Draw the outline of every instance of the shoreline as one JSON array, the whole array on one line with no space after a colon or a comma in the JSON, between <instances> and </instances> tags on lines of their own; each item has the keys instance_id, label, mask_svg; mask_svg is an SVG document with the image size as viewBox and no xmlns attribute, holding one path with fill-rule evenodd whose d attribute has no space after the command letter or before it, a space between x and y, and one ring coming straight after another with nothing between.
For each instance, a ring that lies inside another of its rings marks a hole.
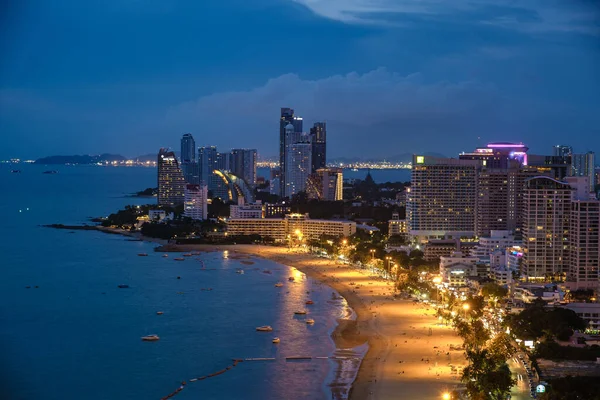
<instances>
[{"instance_id":1,"label":"shoreline","mask_svg":"<svg viewBox=\"0 0 600 400\"><path fill-rule=\"evenodd\" d=\"M95 230L106 233L122 235L158 244L154 252L186 252L191 251L214 252L226 250L235 253L268 259L281 264L293 267L310 277L330 287L344 297L356 316L356 320L340 319L330 336L339 350L354 348L368 343L368 350L364 355L348 394L349 400L378 399L396 399L401 392L403 398L439 399L442 393L465 386L460 382L460 369L467 365L463 351L452 350L453 346L462 347L462 340L451 327L439 324L435 316L435 311L427 305L393 298L393 285L380 277L371 275L366 271L336 264L334 260L321 258L305 253L294 253L283 247L256 245L232 245L200 244L178 245L164 240L145 237L141 234L112 228L86 226L83 230ZM60 229L70 229L71 227L49 226Z\"/></svg>"},{"instance_id":2,"label":"shoreline","mask_svg":"<svg viewBox=\"0 0 600 400\"><path fill-rule=\"evenodd\" d=\"M310 254L290 252L287 248L257 245L180 245L168 244L154 249L158 252L204 251L209 252L228 250L233 253L249 255L264 258L296 268L308 276L330 287L344 297L356 315L356 320L341 319L331 335L337 348L354 348L367 343L368 349L361 362L355 379L351 386L348 398L352 400L375 399L396 399L401 392L404 398L439 399L442 393L462 386L457 367L463 367L467 364L463 352L451 350L451 346L462 346L462 340L450 326L440 325L435 317L435 311L422 303L416 304L409 300L393 299L393 285L382 278L370 275L367 271L338 265L333 260L316 257Z\"/></svg>"}]
</instances>

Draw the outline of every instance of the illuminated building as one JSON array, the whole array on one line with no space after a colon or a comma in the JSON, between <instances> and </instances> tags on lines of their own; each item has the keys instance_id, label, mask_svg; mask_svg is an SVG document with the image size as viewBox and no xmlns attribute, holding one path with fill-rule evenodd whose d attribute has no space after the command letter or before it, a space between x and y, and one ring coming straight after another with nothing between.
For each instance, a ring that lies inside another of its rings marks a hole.
<instances>
[{"instance_id":1,"label":"illuminated building","mask_svg":"<svg viewBox=\"0 0 600 400\"><path fill-rule=\"evenodd\" d=\"M240 218L230 218L227 222L227 231L229 235L252 235L257 234L263 237L270 237L277 241L284 241L292 237L299 239L303 238L307 240L318 239L323 235L339 237L345 237L350 236L356 232L356 223L351 221L326 220L310 219L306 214L289 214L282 218L248 218L244 219Z\"/></svg>"},{"instance_id":2,"label":"illuminated building","mask_svg":"<svg viewBox=\"0 0 600 400\"><path fill-rule=\"evenodd\" d=\"M312 154L312 146L308 139L307 135L303 133L296 143L292 144L286 154L285 184L284 197L290 197L300 192L305 191L307 180L311 172Z\"/></svg>"},{"instance_id":3,"label":"illuminated building","mask_svg":"<svg viewBox=\"0 0 600 400\"><path fill-rule=\"evenodd\" d=\"M571 206L571 199L573 188L566 183L545 176L528 179L526 183L526 189L524 194L523 243L524 251L522 267L522 275L528 279L546 280L552 276L560 279L568 270L568 256L569 222Z\"/></svg>"},{"instance_id":4,"label":"illuminated building","mask_svg":"<svg viewBox=\"0 0 600 400\"><path fill-rule=\"evenodd\" d=\"M553 147L553 155L556 156L562 157L569 156L573 153L573 150L571 146L565 145L557 145Z\"/></svg>"},{"instance_id":5,"label":"illuminated building","mask_svg":"<svg viewBox=\"0 0 600 400\"><path fill-rule=\"evenodd\" d=\"M206 185L200 185L188 184L185 186L184 199L184 216L197 220L207 220L207 194L208 190Z\"/></svg>"},{"instance_id":6,"label":"illuminated building","mask_svg":"<svg viewBox=\"0 0 600 400\"><path fill-rule=\"evenodd\" d=\"M157 201L159 205L175 206L183 203L184 199L184 191L185 181L177 160L174 153L165 148L161 148L158 155L157 164L158 196Z\"/></svg>"},{"instance_id":7,"label":"illuminated building","mask_svg":"<svg viewBox=\"0 0 600 400\"><path fill-rule=\"evenodd\" d=\"M320 168L314 173L309 175L307 179L306 190L307 194L310 199L316 199L330 201L334 201L343 200L343 169L339 168Z\"/></svg>"},{"instance_id":8,"label":"illuminated building","mask_svg":"<svg viewBox=\"0 0 600 400\"><path fill-rule=\"evenodd\" d=\"M263 206L264 214L264 218L283 218L287 214L291 213L291 207L289 204L281 203L273 204L269 203L265 203Z\"/></svg>"},{"instance_id":9,"label":"illuminated building","mask_svg":"<svg viewBox=\"0 0 600 400\"><path fill-rule=\"evenodd\" d=\"M257 219L264 218L263 205L260 200L255 203L249 204L244 204L230 205L230 219Z\"/></svg>"},{"instance_id":10,"label":"illuminated building","mask_svg":"<svg viewBox=\"0 0 600 400\"><path fill-rule=\"evenodd\" d=\"M477 148L473 153L462 153L459 155L459 159L464 160L476 160L481 161L481 165L487 168L494 169L506 169L510 167L512 163L511 160L515 160L519 165L528 165L528 158L527 154L528 148L522 143L497 142L495 143L490 143L485 147Z\"/></svg>"},{"instance_id":11,"label":"illuminated building","mask_svg":"<svg viewBox=\"0 0 600 400\"><path fill-rule=\"evenodd\" d=\"M280 196L284 198L287 185L286 178L287 160L287 155L292 144L296 142L296 136L303 131L303 121L301 117L295 115L293 109L289 108L281 108L279 128L280 138L279 142L280 150L279 154L280 174Z\"/></svg>"},{"instance_id":12,"label":"illuminated building","mask_svg":"<svg viewBox=\"0 0 600 400\"><path fill-rule=\"evenodd\" d=\"M477 174L480 167L480 160L464 160L414 155L413 161L411 185L407 204L410 232L411 236L442 237L452 234L460 236L473 236L475 228L475 212L477 193Z\"/></svg>"},{"instance_id":13,"label":"illuminated building","mask_svg":"<svg viewBox=\"0 0 600 400\"><path fill-rule=\"evenodd\" d=\"M388 236L404 236L408 233L407 220L399 220L399 213L392 213L392 219L388 221Z\"/></svg>"}]
</instances>

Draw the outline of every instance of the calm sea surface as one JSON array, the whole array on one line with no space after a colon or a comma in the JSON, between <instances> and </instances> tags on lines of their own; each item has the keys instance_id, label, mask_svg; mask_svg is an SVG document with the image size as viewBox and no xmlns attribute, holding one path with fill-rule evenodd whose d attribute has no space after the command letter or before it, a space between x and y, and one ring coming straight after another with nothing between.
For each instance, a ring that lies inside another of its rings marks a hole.
<instances>
[{"instance_id":1,"label":"calm sea surface","mask_svg":"<svg viewBox=\"0 0 600 400\"><path fill-rule=\"evenodd\" d=\"M409 182L411 178L411 169L372 169L370 172L372 177L376 183L395 182ZM360 169L356 171L349 169L343 169L343 175L344 179L363 179L367 176L368 170L366 169ZM258 168L257 173L258 175L269 179L270 175L270 168Z\"/></svg>"},{"instance_id":2,"label":"calm sea surface","mask_svg":"<svg viewBox=\"0 0 600 400\"><path fill-rule=\"evenodd\" d=\"M129 241L124 237L91 232L47 229L38 225L52 223L85 223L88 217L105 215L127 204L142 204L152 200L126 197L130 193L156 184L156 169L56 166L48 167L20 164L21 174L10 173L11 166L0 165L0 208L3 214L0 226L0 388L2 398L46 400L61 399L159 399L177 389L182 381L216 372L232 364L232 358L275 357L272 362L244 362L223 374L200 382L189 383L175 399L330 399L329 385L337 371L336 361L285 362L285 355L331 356L336 351L330 336L337 318L347 317L351 312L344 300L333 300L331 289L301 275L291 268L262 259L237 259L221 252L186 258L182 263L153 252L154 244ZM295 317L293 311L308 307L315 326L306 326L303 317ZM161 339L157 342L141 342L140 336L157 333ZM255 326L268 325L275 327L272 333L255 332ZM279 346L270 343L274 335L282 338ZM352 372L342 370L347 382L352 380ZM58 174L42 174L50 168L59 170ZM291 274L299 278L292 285L287 279ZM305 307L308 296L317 304ZM118 284L129 284L130 289L118 289ZM279 281L284 282L284 288L273 287ZM243 268L246 274L236 274L237 268ZM136 256L141 252L149 253L148 257Z\"/></svg>"}]
</instances>

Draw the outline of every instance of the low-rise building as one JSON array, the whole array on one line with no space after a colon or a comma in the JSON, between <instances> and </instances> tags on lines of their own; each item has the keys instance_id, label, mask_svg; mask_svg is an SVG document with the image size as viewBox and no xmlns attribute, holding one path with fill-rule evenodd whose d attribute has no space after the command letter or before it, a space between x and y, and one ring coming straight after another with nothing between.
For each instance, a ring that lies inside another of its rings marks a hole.
<instances>
[{"instance_id":1,"label":"low-rise building","mask_svg":"<svg viewBox=\"0 0 600 400\"><path fill-rule=\"evenodd\" d=\"M499 285L504 286L510 286L513 282L512 273L509 269L504 266L498 266L490 269L490 277L493 281Z\"/></svg>"},{"instance_id":2,"label":"low-rise building","mask_svg":"<svg viewBox=\"0 0 600 400\"><path fill-rule=\"evenodd\" d=\"M440 257L448 257L454 252L459 251L466 255L470 255L473 249L477 244L477 242L467 241L461 241L457 239L441 239L439 240L430 240L423 246L424 260L428 261L432 261L440 259Z\"/></svg>"},{"instance_id":3,"label":"low-rise building","mask_svg":"<svg viewBox=\"0 0 600 400\"><path fill-rule=\"evenodd\" d=\"M227 222L228 235L252 235L257 234L263 237L270 237L279 242L282 242L291 237L310 239L318 239L323 235L339 237L345 237L350 236L356 232L356 223L351 221L337 220L326 220L310 219L307 214L289 214L282 218L260 218L262 219L250 218L245 219L239 218L230 218Z\"/></svg>"},{"instance_id":4,"label":"low-rise building","mask_svg":"<svg viewBox=\"0 0 600 400\"><path fill-rule=\"evenodd\" d=\"M149 210L148 215L149 220L155 222L161 222L164 220L171 220L175 217L173 213L166 213L166 211L162 210Z\"/></svg>"},{"instance_id":5,"label":"low-rise building","mask_svg":"<svg viewBox=\"0 0 600 400\"><path fill-rule=\"evenodd\" d=\"M478 260L476 257L469 257L460 252L455 252L448 256L442 256L440 259L440 268L439 270L443 280L451 286L462 286L466 285L467 278L470 277L478 276L478 268L477 264Z\"/></svg>"},{"instance_id":6,"label":"low-rise building","mask_svg":"<svg viewBox=\"0 0 600 400\"><path fill-rule=\"evenodd\" d=\"M406 236L408 232L407 221L405 220L401 220L398 213L392 213L392 219L388 221L388 233L390 237L395 235L402 236Z\"/></svg>"},{"instance_id":7,"label":"low-rise building","mask_svg":"<svg viewBox=\"0 0 600 400\"><path fill-rule=\"evenodd\" d=\"M289 204L281 203L272 204L270 203L264 203L263 206L263 212L264 218L283 218L287 214L291 213L291 207Z\"/></svg>"},{"instance_id":8,"label":"low-rise building","mask_svg":"<svg viewBox=\"0 0 600 400\"><path fill-rule=\"evenodd\" d=\"M600 303L582 303L575 302L564 305L563 307L574 311L577 315L588 323L588 330L595 331L600 330Z\"/></svg>"},{"instance_id":9,"label":"low-rise building","mask_svg":"<svg viewBox=\"0 0 600 400\"><path fill-rule=\"evenodd\" d=\"M515 300L524 303L530 303L537 299L540 299L550 303L563 302L565 293L556 286L550 284L548 285L540 285L530 284L528 285L522 285L514 287L513 294Z\"/></svg>"},{"instance_id":10,"label":"low-rise building","mask_svg":"<svg viewBox=\"0 0 600 400\"><path fill-rule=\"evenodd\" d=\"M262 202L259 199L256 203L248 204L244 204L230 205L230 219L248 219L250 218L255 219L259 219L264 217L263 206Z\"/></svg>"}]
</instances>

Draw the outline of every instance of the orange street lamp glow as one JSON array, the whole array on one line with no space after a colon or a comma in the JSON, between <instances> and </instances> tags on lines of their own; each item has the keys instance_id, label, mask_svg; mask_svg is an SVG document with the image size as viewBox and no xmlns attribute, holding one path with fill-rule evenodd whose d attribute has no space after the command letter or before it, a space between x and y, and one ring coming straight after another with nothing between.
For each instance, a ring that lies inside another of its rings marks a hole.
<instances>
[{"instance_id":1,"label":"orange street lamp glow","mask_svg":"<svg viewBox=\"0 0 600 400\"><path fill-rule=\"evenodd\" d=\"M441 283L442 280L441 277L436 277L433 279L433 283L437 284Z\"/></svg>"},{"instance_id":2,"label":"orange street lamp glow","mask_svg":"<svg viewBox=\"0 0 600 400\"><path fill-rule=\"evenodd\" d=\"M470 308L469 304L465 304L467 303L463 304L463 308L465 311L469 309Z\"/></svg>"},{"instance_id":3,"label":"orange street lamp glow","mask_svg":"<svg viewBox=\"0 0 600 400\"><path fill-rule=\"evenodd\" d=\"M347 240L345 239L342 241L343 245L346 245L347 244Z\"/></svg>"},{"instance_id":4,"label":"orange street lamp glow","mask_svg":"<svg viewBox=\"0 0 600 400\"><path fill-rule=\"evenodd\" d=\"M451 397L449 393L447 392L443 394L442 397L443 400L450 400Z\"/></svg>"}]
</instances>

